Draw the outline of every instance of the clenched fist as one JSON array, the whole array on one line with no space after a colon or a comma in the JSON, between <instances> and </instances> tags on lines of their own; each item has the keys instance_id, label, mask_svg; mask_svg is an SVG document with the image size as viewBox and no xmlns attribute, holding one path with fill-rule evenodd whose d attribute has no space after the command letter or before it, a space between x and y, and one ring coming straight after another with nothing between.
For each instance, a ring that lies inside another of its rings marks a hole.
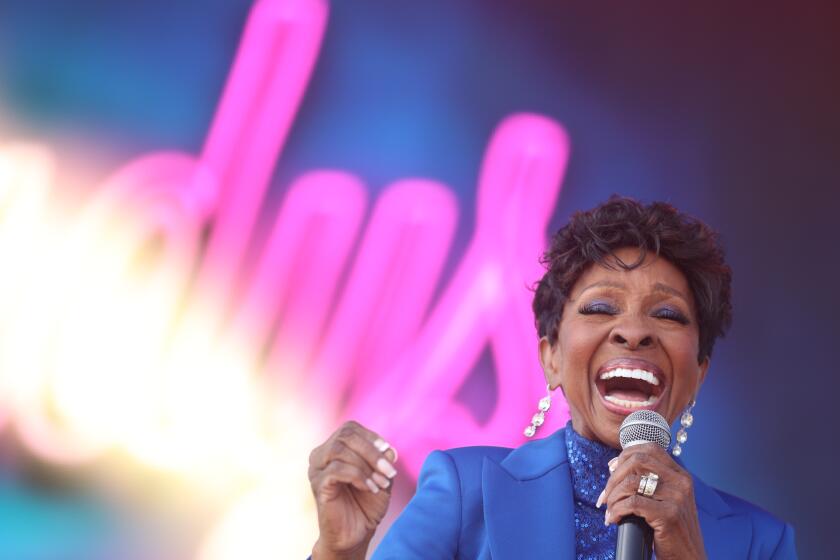
<instances>
[{"instance_id":1,"label":"clenched fist","mask_svg":"<svg viewBox=\"0 0 840 560\"><path fill-rule=\"evenodd\" d=\"M332 434L326 442L314 449L310 455L308 475L317 506L320 535L312 554L312 560L345 559L364 559L370 541L376 528L386 513L390 499L393 478L398 474L394 466L397 457L396 451L378 435L354 421L348 421Z\"/></svg>"}]
</instances>

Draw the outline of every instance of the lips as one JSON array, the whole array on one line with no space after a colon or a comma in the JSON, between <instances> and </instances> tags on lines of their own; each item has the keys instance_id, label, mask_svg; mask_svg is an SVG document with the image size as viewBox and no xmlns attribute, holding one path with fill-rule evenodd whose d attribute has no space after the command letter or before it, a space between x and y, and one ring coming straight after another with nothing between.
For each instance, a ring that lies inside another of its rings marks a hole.
<instances>
[{"instance_id":1,"label":"lips","mask_svg":"<svg viewBox=\"0 0 840 560\"><path fill-rule=\"evenodd\" d=\"M609 410L617 414L626 415L636 410L646 409L651 410L655 409L664 392L666 384L666 378L660 368L654 364L645 360L630 358L617 358L609 361L601 366L596 375L595 384L603 405Z\"/></svg>"}]
</instances>

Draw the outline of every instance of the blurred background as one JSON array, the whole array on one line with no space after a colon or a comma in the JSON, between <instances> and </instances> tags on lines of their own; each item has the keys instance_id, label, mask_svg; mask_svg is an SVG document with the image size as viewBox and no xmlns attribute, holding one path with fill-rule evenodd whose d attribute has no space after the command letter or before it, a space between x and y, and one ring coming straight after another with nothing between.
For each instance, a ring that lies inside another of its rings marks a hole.
<instances>
[{"instance_id":1,"label":"blurred background","mask_svg":"<svg viewBox=\"0 0 840 560\"><path fill-rule=\"evenodd\" d=\"M272 300L273 284L254 289L289 187L312 170L339 170L346 185L347 240L334 267L318 274L334 280L315 333L343 318L342 296L363 253L359 233L389 185L406 177L432 179L451 216L426 286L428 300L400 346L407 349L460 268L476 231L476 197L483 154L499 123L514 113L537 113L561 125L569 142L568 162L545 234L557 230L574 211L589 208L616 192L648 201L663 200L703 219L721 233L734 271L734 327L716 347L683 459L705 482L758 504L794 525L802 558L829 556L829 524L840 485L828 472L839 456L831 443L840 387L836 364L840 266L835 219L840 206L840 10L832 2L698 4L472 0L396 3L379 0L333 1L309 82L288 104L287 134L268 143L280 157L263 156L266 190L254 205L253 229L227 267L211 268L223 194L214 211L202 211L200 197L169 206L170 193L136 205L131 195L145 179L166 194L195 179L197 169L178 154L209 154L208 138L253 2L242 0L103 2L95 0L4 0L0 2L0 243L2 266L0 405L0 559L292 558L307 554L315 532L305 476L307 453L352 410L352 367L324 394L301 382L324 348L290 360L274 333L297 330L282 313L295 304ZM456 398L481 424L502 390L491 351L473 360ZM166 180L152 179L136 168L114 178L130 161L165 150ZM521 365L535 398L521 404L531 411L540 395L540 374L534 359ZM414 464L407 467L390 514L397 514L413 488ZM455 425L449 425L446 443L473 443ZM420 456L442 440L403 442ZM278 312L256 320L247 311L265 304ZM497 434L496 440L515 446L523 438ZM248 134L270 136L255 119ZM326 387L332 380L322 372L314 377ZM305 83L308 70L289 70ZM249 280L229 280L240 268Z\"/></svg>"}]
</instances>

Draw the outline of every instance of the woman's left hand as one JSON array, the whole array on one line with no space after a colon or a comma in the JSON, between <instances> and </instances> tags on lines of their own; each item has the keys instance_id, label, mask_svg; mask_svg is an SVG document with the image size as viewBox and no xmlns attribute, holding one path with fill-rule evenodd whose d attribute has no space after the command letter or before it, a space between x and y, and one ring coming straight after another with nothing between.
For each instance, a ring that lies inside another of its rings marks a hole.
<instances>
[{"instance_id":1,"label":"woman's left hand","mask_svg":"<svg viewBox=\"0 0 840 560\"><path fill-rule=\"evenodd\" d=\"M704 545L697 515L692 478L685 470L678 465L664 449L653 443L634 445L626 449L613 461L611 467L612 473L600 501L607 505L606 523L616 523L625 516L633 514L645 519L648 525L653 529L654 549L657 560L685 559L706 559ZM659 477L655 491L650 498L638 493L641 477L655 472Z\"/></svg>"}]
</instances>

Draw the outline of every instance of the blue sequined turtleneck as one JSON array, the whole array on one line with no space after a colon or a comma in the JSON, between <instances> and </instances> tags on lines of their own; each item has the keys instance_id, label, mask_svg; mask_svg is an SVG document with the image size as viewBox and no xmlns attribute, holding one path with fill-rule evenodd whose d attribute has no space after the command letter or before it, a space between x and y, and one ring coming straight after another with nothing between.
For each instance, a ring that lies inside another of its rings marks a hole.
<instances>
[{"instance_id":1,"label":"blue sequined turtleneck","mask_svg":"<svg viewBox=\"0 0 840 560\"><path fill-rule=\"evenodd\" d=\"M619 454L618 450L587 439L575 432L570 421L565 430L566 446L572 481L575 504L574 510L576 542L576 556L578 560L611 560L615 558L616 528L615 524L604 526L604 508L596 509L595 504L609 477L608 461Z\"/></svg>"}]
</instances>

